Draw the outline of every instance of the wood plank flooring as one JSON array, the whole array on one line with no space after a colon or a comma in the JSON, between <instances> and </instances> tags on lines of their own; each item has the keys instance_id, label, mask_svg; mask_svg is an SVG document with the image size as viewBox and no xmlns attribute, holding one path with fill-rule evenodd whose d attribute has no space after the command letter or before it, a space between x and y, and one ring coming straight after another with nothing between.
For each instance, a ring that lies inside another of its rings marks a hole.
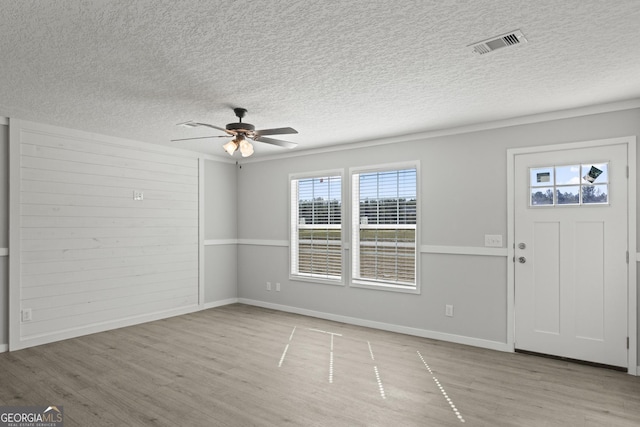
<instances>
[{"instance_id":1,"label":"wood plank flooring","mask_svg":"<svg viewBox=\"0 0 640 427\"><path fill-rule=\"evenodd\" d=\"M504 353L370 329L243 305L237 304L88 336L0 355L0 405L64 405L65 426L431 426L640 426L640 378L620 372L522 354Z\"/></svg>"}]
</instances>

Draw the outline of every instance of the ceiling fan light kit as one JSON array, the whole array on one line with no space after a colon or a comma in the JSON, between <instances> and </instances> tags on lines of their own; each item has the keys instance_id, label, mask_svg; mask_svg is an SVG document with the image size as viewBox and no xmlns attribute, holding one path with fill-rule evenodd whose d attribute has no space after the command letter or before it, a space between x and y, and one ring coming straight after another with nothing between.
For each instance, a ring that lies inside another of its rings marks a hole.
<instances>
[{"instance_id":1,"label":"ceiling fan light kit","mask_svg":"<svg viewBox=\"0 0 640 427\"><path fill-rule=\"evenodd\" d=\"M238 147L236 144L236 143L235 139L234 139L223 145L223 149L230 155L233 155L235 151L236 151Z\"/></svg>"},{"instance_id":2,"label":"ceiling fan light kit","mask_svg":"<svg viewBox=\"0 0 640 427\"><path fill-rule=\"evenodd\" d=\"M241 154L243 157L247 157L251 156L254 152L254 149L252 144L245 139L243 138L240 143L240 150Z\"/></svg>"},{"instance_id":3,"label":"ceiling fan light kit","mask_svg":"<svg viewBox=\"0 0 640 427\"><path fill-rule=\"evenodd\" d=\"M264 137L264 135L297 134L296 130L290 127L278 128L259 130L255 131L255 126L249 123L243 123L242 119L248 111L243 108L233 108L234 112L239 120L237 123L229 123L224 128L209 124L190 121L177 124L179 126L192 128L193 127L207 127L226 132L228 134L221 137L234 137L231 141L223 145L223 149L231 156L239 149L242 156L247 157L251 156L254 152L254 148L249 140L265 143L287 148L293 148L298 145L292 142L271 138ZM171 142L188 140L210 138L208 137L196 137L192 138L175 139Z\"/></svg>"}]
</instances>

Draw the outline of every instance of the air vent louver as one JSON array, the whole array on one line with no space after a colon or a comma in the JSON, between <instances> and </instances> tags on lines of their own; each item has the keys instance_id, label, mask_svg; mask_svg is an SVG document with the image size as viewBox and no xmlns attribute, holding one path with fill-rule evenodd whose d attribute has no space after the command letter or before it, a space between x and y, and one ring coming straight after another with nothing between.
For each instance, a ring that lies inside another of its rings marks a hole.
<instances>
[{"instance_id":1,"label":"air vent louver","mask_svg":"<svg viewBox=\"0 0 640 427\"><path fill-rule=\"evenodd\" d=\"M504 47L517 45L528 42L520 30L517 30L512 32L505 34L480 42L469 45L470 48L476 53L482 55Z\"/></svg>"}]
</instances>

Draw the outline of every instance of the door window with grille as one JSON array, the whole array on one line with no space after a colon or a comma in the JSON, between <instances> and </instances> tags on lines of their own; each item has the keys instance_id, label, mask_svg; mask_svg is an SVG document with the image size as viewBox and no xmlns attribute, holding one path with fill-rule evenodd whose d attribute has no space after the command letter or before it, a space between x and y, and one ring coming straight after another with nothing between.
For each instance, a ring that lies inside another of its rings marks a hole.
<instances>
[{"instance_id":1,"label":"door window with grille","mask_svg":"<svg viewBox=\"0 0 640 427\"><path fill-rule=\"evenodd\" d=\"M599 204L606 206L609 202L609 162L592 163L530 168L529 175L530 207L559 206L578 206Z\"/></svg>"}]
</instances>

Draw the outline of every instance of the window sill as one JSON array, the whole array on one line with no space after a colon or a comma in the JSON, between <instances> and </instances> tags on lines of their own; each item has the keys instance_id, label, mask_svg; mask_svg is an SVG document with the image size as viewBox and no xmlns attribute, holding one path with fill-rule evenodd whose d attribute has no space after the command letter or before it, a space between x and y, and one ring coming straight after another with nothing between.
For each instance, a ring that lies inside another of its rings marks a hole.
<instances>
[{"instance_id":1,"label":"window sill","mask_svg":"<svg viewBox=\"0 0 640 427\"><path fill-rule=\"evenodd\" d=\"M416 286L417 287L412 287L390 284L372 282L353 280L350 285L350 287L358 288L362 288L383 291L395 292L413 294L421 294L420 289Z\"/></svg>"},{"instance_id":2,"label":"window sill","mask_svg":"<svg viewBox=\"0 0 640 427\"><path fill-rule=\"evenodd\" d=\"M325 285L338 286L343 286L346 284L341 280L337 280L325 279L318 277L298 275L290 275L289 278L291 281L304 282L319 284Z\"/></svg>"}]
</instances>

